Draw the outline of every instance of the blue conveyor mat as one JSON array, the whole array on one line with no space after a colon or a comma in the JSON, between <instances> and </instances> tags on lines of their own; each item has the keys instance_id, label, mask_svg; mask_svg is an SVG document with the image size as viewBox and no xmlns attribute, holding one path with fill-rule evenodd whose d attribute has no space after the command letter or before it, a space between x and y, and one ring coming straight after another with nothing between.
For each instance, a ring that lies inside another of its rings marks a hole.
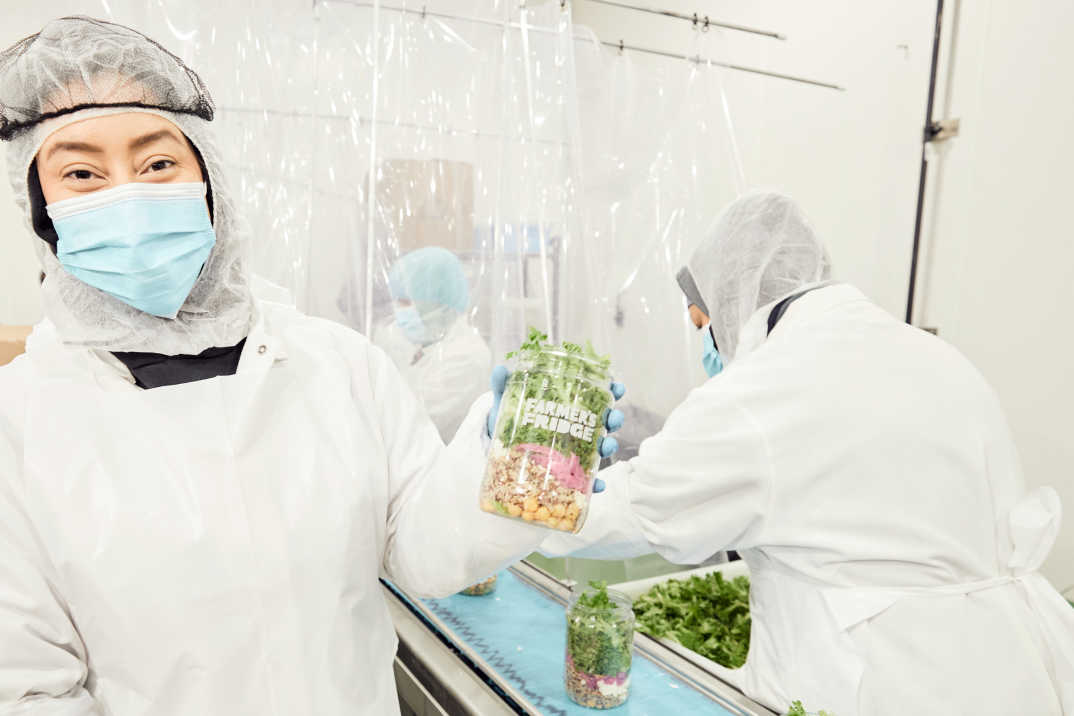
<instances>
[{"instance_id":1,"label":"blue conveyor mat","mask_svg":"<svg viewBox=\"0 0 1074 716\"><path fill-rule=\"evenodd\" d=\"M445 635L449 640L460 640L496 672L499 678L516 690L545 716L591 716L601 712L576 705L567 697L563 675L566 633L565 611L563 606L508 571L500 573L495 593L482 597L455 596L437 600L422 600L422 604L453 634ZM666 716L670 714L701 714L717 716L737 716L635 651L631 675L631 696L624 705L607 712L623 716Z\"/></svg>"}]
</instances>

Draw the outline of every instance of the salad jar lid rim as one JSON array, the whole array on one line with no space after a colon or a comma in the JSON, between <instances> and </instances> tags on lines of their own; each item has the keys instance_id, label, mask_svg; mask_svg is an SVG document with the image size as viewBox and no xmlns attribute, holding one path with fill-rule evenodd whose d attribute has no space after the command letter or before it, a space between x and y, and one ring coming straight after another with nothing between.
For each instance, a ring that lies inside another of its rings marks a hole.
<instances>
[{"instance_id":1,"label":"salad jar lid rim","mask_svg":"<svg viewBox=\"0 0 1074 716\"><path fill-rule=\"evenodd\" d=\"M540 349L521 349L518 353L518 357L527 356L550 355L560 357L566 357L603 367L610 370L610 366L606 366L606 359L588 356L583 354L564 350L559 348L542 348Z\"/></svg>"}]
</instances>

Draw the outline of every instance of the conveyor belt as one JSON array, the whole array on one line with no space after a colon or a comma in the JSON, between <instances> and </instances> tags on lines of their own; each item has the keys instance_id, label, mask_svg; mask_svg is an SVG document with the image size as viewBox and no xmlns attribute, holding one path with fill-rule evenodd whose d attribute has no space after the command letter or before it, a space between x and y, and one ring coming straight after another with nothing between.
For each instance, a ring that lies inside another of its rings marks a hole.
<instances>
[{"instance_id":1,"label":"conveyor belt","mask_svg":"<svg viewBox=\"0 0 1074 716\"><path fill-rule=\"evenodd\" d=\"M566 624L563 612L567 589L532 566L524 564L500 574L496 593L483 597L454 596L438 600L413 600L390 584L391 592L470 668L482 676L493 690L501 694L507 706L516 712L560 716L592 716L593 711L574 704L565 693L563 674ZM694 713L718 716L750 716L770 713L681 659L644 635L638 635L633 666L631 695L626 704L614 711L625 716L664 716L671 713Z\"/></svg>"}]
</instances>

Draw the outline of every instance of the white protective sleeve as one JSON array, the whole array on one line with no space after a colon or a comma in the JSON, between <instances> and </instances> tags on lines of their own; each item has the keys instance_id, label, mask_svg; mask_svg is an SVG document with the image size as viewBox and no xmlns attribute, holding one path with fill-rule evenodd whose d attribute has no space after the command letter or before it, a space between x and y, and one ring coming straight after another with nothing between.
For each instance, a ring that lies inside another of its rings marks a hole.
<instances>
[{"instance_id":1,"label":"white protective sleeve","mask_svg":"<svg viewBox=\"0 0 1074 716\"><path fill-rule=\"evenodd\" d=\"M491 368L487 356L448 354L417 377L417 384L413 386L428 414L445 441L460 426L475 399L487 390Z\"/></svg>"},{"instance_id":2,"label":"white protective sleeve","mask_svg":"<svg viewBox=\"0 0 1074 716\"><path fill-rule=\"evenodd\" d=\"M655 551L675 564L699 564L721 550L746 548L757 545L770 500L771 462L765 441L755 419L731 395L708 384L694 391L672 413L661 431L641 444L638 456L600 473L608 486L607 494L595 496L585 525L577 536L552 536L543 542L539 551L550 556L567 555L602 559L624 559Z\"/></svg>"},{"instance_id":3,"label":"white protective sleeve","mask_svg":"<svg viewBox=\"0 0 1074 716\"><path fill-rule=\"evenodd\" d=\"M386 575L409 593L421 597L444 597L459 591L534 551L546 530L485 513L479 509L479 492L486 465L485 420L492 401L489 393L475 402L450 445L445 448L436 430L390 360L378 349L369 350L369 371L389 463L390 498L384 565Z\"/></svg>"},{"instance_id":4,"label":"white protective sleeve","mask_svg":"<svg viewBox=\"0 0 1074 716\"><path fill-rule=\"evenodd\" d=\"M18 497L19 460L7 437L0 417L0 713L27 716L83 716L101 713L85 686L88 670L85 648L58 593L51 568Z\"/></svg>"},{"instance_id":5,"label":"white protective sleeve","mask_svg":"<svg viewBox=\"0 0 1074 716\"><path fill-rule=\"evenodd\" d=\"M655 548L646 537L641 523L633 511L630 498L630 481L631 473L628 461L614 464L598 474L606 483L606 490L592 497L583 528L575 535L553 532L540 544L539 552L548 557L572 556L591 559L614 560L628 559L653 553Z\"/></svg>"}]
</instances>

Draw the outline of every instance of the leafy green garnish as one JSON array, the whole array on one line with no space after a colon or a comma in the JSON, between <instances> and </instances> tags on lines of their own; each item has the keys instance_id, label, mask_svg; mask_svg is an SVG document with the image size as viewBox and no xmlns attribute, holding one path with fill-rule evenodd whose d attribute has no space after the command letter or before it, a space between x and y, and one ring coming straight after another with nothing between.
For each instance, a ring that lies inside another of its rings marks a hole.
<instances>
[{"instance_id":1,"label":"leafy green garnish","mask_svg":"<svg viewBox=\"0 0 1074 716\"><path fill-rule=\"evenodd\" d=\"M595 462L599 441L594 437L588 440L534 424L520 425L523 412L520 408L529 399L553 402L560 405L580 408L596 416L597 423L593 428L593 436L600 436L605 412L611 407L612 399L608 388L610 380L610 357L597 353L591 344L582 345L566 342L558 346L548 343L548 335L532 327L529 336L518 351L507 354L508 359L518 358L518 367L512 374L506 387L496 437L506 446L531 443L549 446L564 455L577 455L587 472Z\"/></svg>"},{"instance_id":2,"label":"leafy green garnish","mask_svg":"<svg viewBox=\"0 0 1074 716\"><path fill-rule=\"evenodd\" d=\"M629 670L631 663L632 629L629 622L617 615L615 603L609 597L606 582L589 582L594 591L592 594L581 594L567 616L568 626L567 638L568 652L577 669L587 674L598 676L614 676Z\"/></svg>"},{"instance_id":3,"label":"leafy green garnish","mask_svg":"<svg viewBox=\"0 0 1074 716\"><path fill-rule=\"evenodd\" d=\"M790 708L784 716L809 716L801 701L796 700L792 704ZM827 711L821 710L815 716L835 716L835 715Z\"/></svg>"},{"instance_id":4,"label":"leafy green garnish","mask_svg":"<svg viewBox=\"0 0 1074 716\"><path fill-rule=\"evenodd\" d=\"M607 592L607 581L590 581L589 586L595 591L591 594L584 593L578 596L577 604L585 608L596 610L613 610L615 606Z\"/></svg>"},{"instance_id":5,"label":"leafy green garnish","mask_svg":"<svg viewBox=\"0 0 1074 716\"><path fill-rule=\"evenodd\" d=\"M604 378L600 374L605 373L610 369L611 361L610 356L597 353L591 342L587 341L585 345L565 341L558 345L548 342L548 335L536 328L531 326L529 330L529 335L517 351L513 351L506 354L506 359L523 358L549 352L567 354L567 364L576 370L584 373L587 369L595 377Z\"/></svg>"},{"instance_id":6,"label":"leafy green garnish","mask_svg":"<svg viewBox=\"0 0 1074 716\"><path fill-rule=\"evenodd\" d=\"M530 351L534 352L538 352L547 347L552 347L547 344L548 335L531 326L528 338L521 344L519 350L510 352L506 354L506 359L510 360L521 353Z\"/></svg>"},{"instance_id":7,"label":"leafy green garnish","mask_svg":"<svg viewBox=\"0 0 1074 716\"><path fill-rule=\"evenodd\" d=\"M742 576L727 581L719 571L703 576L692 576L686 580L672 580L655 586L633 603L639 630L657 638L668 638L699 654L728 668L740 668L746 661L750 644L749 578Z\"/></svg>"}]
</instances>

